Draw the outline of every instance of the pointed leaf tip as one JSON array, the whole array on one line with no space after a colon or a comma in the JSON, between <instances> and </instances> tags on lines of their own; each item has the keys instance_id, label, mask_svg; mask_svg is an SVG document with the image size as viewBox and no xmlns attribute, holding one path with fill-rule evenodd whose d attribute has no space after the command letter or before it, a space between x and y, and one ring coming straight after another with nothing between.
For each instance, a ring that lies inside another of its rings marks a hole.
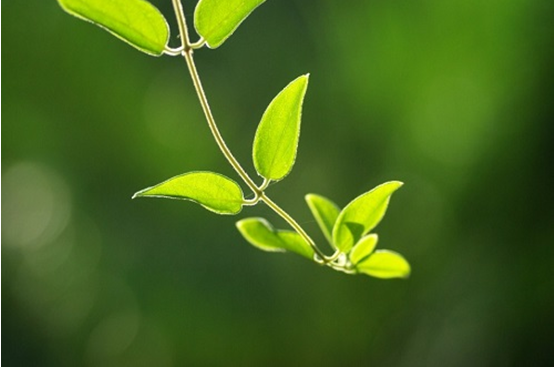
<instances>
[{"instance_id":1,"label":"pointed leaf tip","mask_svg":"<svg viewBox=\"0 0 554 367\"><path fill-rule=\"evenodd\" d=\"M197 203L209 210L218 214L236 214L240 212L244 201L242 190L238 184L225 176L216 173L199 171L179 175L152 187L140 191L134 194L132 198L143 197L153 197L186 200L189 200Z\"/></svg>"},{"instance_id":2,"label":"pointed leaf tip","mask_svg":"<svg viewBox=\"0 0 554 367\"><path fill-rule=\"evenodd\" d=\"M291 170L295 162L300 132L302 107L308 84L308 75L302 75L287 85L271 102L264 113L255 135L253 147L253 159L255 167L260 176L275 181L283 179Z\"/></svg>"},{"instance_id":3,"label":"pointed leaf tip","mask_svg":"<svg viewBox=\"0 0 554 367\"><path fill-rule=\"evenodd\" d=\"M340 213L335 223L333 230L333 242L336 247L344 252L348 252L356 242L366 234L376 227L385 214L391 195L404 184L399 181L391 181L376 187L372 190L359 196L349 203Z\"/></svg>"},{"instance_id":4,"label":"pointed leaf tip","mask_svg":"<svg viewBox=\"0 0 554 367\"><path fill-rule=\"evenodd\" d=\"M147 1L143 0L57 0L61 7L69 14L97 25L141 51L154 56L162 55L167 45L169 38L169 27L164 17L158 9Z\"/></svg>"}]
</instances>

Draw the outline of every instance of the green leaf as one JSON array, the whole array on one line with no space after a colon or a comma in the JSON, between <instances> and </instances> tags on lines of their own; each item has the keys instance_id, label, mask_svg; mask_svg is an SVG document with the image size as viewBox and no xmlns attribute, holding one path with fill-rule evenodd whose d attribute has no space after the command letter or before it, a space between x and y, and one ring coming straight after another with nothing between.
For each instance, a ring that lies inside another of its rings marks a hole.
<instances>
[{"instance_id":1,"label":"green leaf","mask_svg":"<svg viewBox=\"0 0 554 367\"><path fill-rule=\"evenodd\" d=\"M262 218L247 218L237 222L236 225L239 231L250 244L264 251L273 252L280 252L289 251L294 252L313 261L314 251L310 246L298 233L291 231L275 230L268 221Z\"/></svg>"},{"instance_id":2,"label":"green leaf","mask_svg":"<svg viewBox=\"0 0 554 367\"><path fill-rule=\"evenodd\" d=\"M300 131L302 103L307 89L309 74L297 78L281 91L272 101L264 113L256 133L253 146L253 159L256 170L262 177L276 181L285 177L290 171L295 161Z\"/></svg>"},{"instance_id":3,"label":"green leaf","mask_svg":"<svg viewBox=\"0 0 554 367\"><path fill-rule=\"evenodd\" d=\"M322 196L314 194L306 194L305 199L312 213L323 233L331 245L333 245L332 238L332 230L340 211L337 205L328 199Z\"/></svg>"},{"instance_id":4,"label":"green leaf","mask_svg":"<svg viewBox=\"0 0 554 367\"><path fill-rule=\"evenodd\" d=\"M366 258L372 253L376 246L378 241L378 237L377 234L371 234L365 236L360 239L352 249L349 255L350 260L354 266Z\"/></svg>"},{"instance_id":5,"label":"green leaf","mask_svg":"<svg viewBox=\"0 0 554 367\"><path fill-rule=\"evenodd\" d=\"M337 249L347 253L358 240L370 231L380 222L386 211L391 195L404 184L398 181L391 181L378 186L372 190L358 197L349 203L341 212L335 223L333 230L333 241Z\"/></svg>"},{"instance_id":6,"label":"green leaf","mask_svg":"<svg viewBox=\"0 0 554 367\"><path fill-rule=\"evenodd\" d=\"M231 36L238 27L248 16L255 8L262 4L266 0L200 0L196 7L194 15L194 25L199 35L203 37L210 48L218 48L227 38Z\"/></svg>"},{"instance_id":7,"label":"green leaf","mask_svg":"<svg viewBox=\"0 0 554 367\"><path fill-rule=\"evenodd\" d=\"M166 181L154 186L140 191L134 194L133 198L140 197L153 197L174 199L189 200L197 203L209 210L219 214L236 214L240 212L244 201L242 190L238 184L225 176L211 172L202 172L192 172L173 177Z\"/></svg>"},{"instance_id":8,"label":"green leaf","mask_svg":"<svg viewBox=\"0 0 554 367\"><path fill-rule=\"evenodd\" d=\"M365 274L384 279L395 278L406 278L410 275L411 269L409 264L402 255L392 251L386 250L378 250L368 258L357 265L356 269L360 272Z\"/></svg>"},{"instance_id":9,"label":"green leaf","mask_svg":"<svg viewBox=\"0 0 554 367\"><path fill-rule=\"evenodd\" d=\"M105 29L109 32L138 49L150 55L159 56L163 53L169 39L169 28L165 19L158 9L148 2L143 0L58 0L61 7L70 14L82 19L93 23Z\"/></svg>"}]
</instances>

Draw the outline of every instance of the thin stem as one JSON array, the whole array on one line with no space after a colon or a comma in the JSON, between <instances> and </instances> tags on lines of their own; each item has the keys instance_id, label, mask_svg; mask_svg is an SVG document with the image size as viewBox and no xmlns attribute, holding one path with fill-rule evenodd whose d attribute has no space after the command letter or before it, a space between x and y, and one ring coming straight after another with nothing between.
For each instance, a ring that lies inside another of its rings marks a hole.
<instances>
[{"instance_id":1,"label":"thin stem","mask_svg":"<svg viewBox=\"0 0 554 367\"><path fill-rule=\"evenodd\" d=\"M336 250L334 254L330 256L326 257L326 261L329 262L335 261L342 253L340 250Z\"/></svg>"},{"instance_id":2,"label":"thin stem","mask_svg":"<svg viewBox=\"0 0 554 367\"><path fill-rule=\"evenodd\" d=\"M281 208L274 202L263 192L260 194L260 199L264 202L274 211L278 214L297 232L301 235L304 239L312 248L317 255L322 259L323 263L327 263L327 258L315 244L313 240L309 236L297 222L285 211Z\"/></svg>"},{"instance_id":3,"label":"thin stem","mask_svg":"<svg viewBox=\"0 0 554 367\"><path fill-rule=\"evenodd\" d=\"M190 48L194 49L198 49L202 47L206 44L206 40L205 39L201 37L197 42L191 43L190 44Z\"/></svg>"},{"instance_id":4,"label":"thin stem","mask_svg":"<svg viewBox=\"0 0 554 367\"><path fill-rule=\"evenodd\" d=\"M264 178L264 180L262 184L260 185L259 190L261 192L265 191L269 186L271 182L271 180L266 178Z\"/></svg>"},{"instance_id":5,"label":"thin stem","mask_svg":"<svg viewBox=\"0 0 554 367\"><path fill-rule=\"evenodd\" d=\"M191 43L189 39L186 21L180 0L173 0L173 5L177 18L179 29L183 44L183 54L197 94L210 129L218 146L225 157L237 173L252 191L255 195L255 199L245 201L245 205L253 205L262 200L274 211L286 221L312 248L317 256L321 260L313 259L322 264L333 266L331 262L334 256L329 257L325 256L299 224L286 212L282 209L265 194L264 190L268 187L270 180L265 179L259 188L242 167L225 143L218 128L212 113L205 93L194 61L193 54L194 49L204 46L205 41L202 39L195 43Z\"/></svg>"},{"instance_id":6,"label":"thin stem","mask_svg":"<svg viewBox=\"0 0 554 367\"><path fill-rule=\"evenodd\" d=\"M257 203L261 200L259 199L261 198L257 197L253 199L244 199L242 205L245 206L253 206L257 205Z\"/></svg>"},{"instance_id":7,"label":"thin stem","mask_svg":"<svg viewBox=\"0 0 554 367\"><path fill-rule=\"evenodd\" d=\"M186 21L183 8L180 0L172 0L173 7L176 15L179 30L184 49L188 49L190 44L188 33L188 29L186 23Z\"/></svg>"},{"instance_id":8,"label":"thin stem","mask_svg":"<svg viewBox=\"0 0 554 367\"><path fill-rule=\"evenodd\" d=\"M201 82L196 67L193 57L193 48L191 48L184 12L180 0L173 0L173 5L177 18L180 33L184 47L183 55L185 59L198 97L209 126L218 146L227 160L238 174L255 194L259 193L257 186L241 166L227 146L217 126L211 110Z\"/></svg>"},{"instance_id":9,"label":"thin stem","mask_svg":"<svg viewBox=\"0 0 554 367\"><path fill-rule=\"evenodd\" d=\"M260 190L239 163L227 146L217 126L211 110L201 82L199 77L193 57L192 49L184 51L184 57L187 63L190 74L196 91L209 126L218 146L225 157L237 173L254 193L258 194Z\"/></svg>"},{"instance_id":10,"label":"thin stem","mask_svg":"<svg viewBox=\"0 0 554 367\"><path fill-rule=\"evenodd\" d=\"M314 242L298 223L285 211L281 208L266 195L264 191L271 181L266 179L259 188L247 174L228 148L221 135L212 114L195 65L191 49L184 51L184 56L186 61L196 90L211 131L219 147L224 155L235 170L243 180L255 194L256 198L250 202L245 202L248 206L256 203L260 200L264 201L267 205L286 221L295 231L299 233L312 248L317 255L321 258L323 263L329 263L328 259L315 244Z\"/></svg>"},{"instance_id":11,"label":"thin stem","mask_svg":"<svg viewBox=\"0 0 554 367\"><path fill-rule=\"evenodd\" d=\"M166 47L164 51L165 54L171 56L177 56L181 55L184 49L184 46L179 46L181 47L175 48Z\"/></svg>"},{"instance_id":12,"label":"thin stem","mask_svg":"<svg viewBox=\"0 0 554 367\"><path fill-rule=\"evenodd\" d=\"M343 266L339 266L331 262L326 264L333 269L344 272L344 273L349 274L356 274L356 271L352 269L349 269Z\"/></svg>"}]
</instances>

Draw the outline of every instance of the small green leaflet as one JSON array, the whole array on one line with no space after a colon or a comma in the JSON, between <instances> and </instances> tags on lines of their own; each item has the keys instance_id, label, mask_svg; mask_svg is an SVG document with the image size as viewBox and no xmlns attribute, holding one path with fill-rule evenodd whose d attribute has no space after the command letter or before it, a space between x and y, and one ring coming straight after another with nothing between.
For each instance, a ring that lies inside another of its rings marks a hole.
<instances>
[{"instance_id":1,"label":"small green leaflet","mask_svg":"<svg viewBox=\"0 0 554 367\"><path fill-rule=\"evenodd\" d=\"M213 49L219 47L227 38L231 36L238 27L248 16L255 8L262 4L266 0L200 0L196 7L194 15L194 24L198 34L204 38L208 46Z\"/></svg>"},{"instance_id":2,"label":"small green leaflet","mask_svg":"<svg viewBox=\"0 0 554 367\"><path fill-rule=\"evenodd\" d=\"M169 28L165 19L158 9L148 2L143 0L58 0L61 7L69 14L98 25L141 51L154 56L161 56L169 39Z\"/></svg>"},{"instance_id":3,"label":"small green leaflet","mask_svg":"<svg viewBox=\"0 0 554 367\"><path fill-rule=\"evenodd\" d=\"M401 254L388 250L378 250L355 267L357 271L368 275L383 279L398 278L406 278L410 275L411 269L409 264Z\"/></svg>"},{"instance_id":4,"label":"small green leaflet","mask_svg":"<svg viewBox=\"0 0 554 367\"><path fill-rule=\"evenodd\" d=\"M253 159L256 170L264 178L277 181L285 177L293 167L295 161L300 131L301 115L303 100L307 89L309 74L297 78L282 90L272 101L264 113L256 132L253 147Z\"/></svg>"},{"instance_id":5,"label":"small green leaflet","mask_svg":"<svg viewBox=\"0 0 554 367\"><path fill-rule=\"evenodd\" d=\"M292 231L275 230L268 221L262 218L247 218L237 222L236 226L245 239L254 246L264 251L273 252L280 252L289 251L294 252L313 261L314 252L307 242L297 233Z\"/></svg>"},{"instance_id":6,"label":"small green leaflet","mask_svg":"<svg viewBox=\"0 0 554 367\"><path fill-rule=\"evenodd\" d=\"M361 238L358 242L352 249L350 252L349 257L353 265L355 265L366 258L372 253L376 246L378 241L378 237L377 234L371 234Z\"/></svg>"},{"instance_id":7,"label":"small green leaflet","mask_svg":"<svg viewBox=\"0 0 554 367\"><path fill-rule=\"evenodd\" d=\"M358 197L348 204L341 212L335 223L333 230L333 242L337 249L347 253L358 240L374 228L378 224L385 214L391 195L404 184L398 181L391 181L378 186L372 190Z\"/></svg>"},{"instance_id":8,"label":"small green leaflet","mask_svg":"<svg viewBox=\"0 0 554 367\"><path fill-rule=\"evenodd\" d=\"M314 194L306 194L305 199L312 213L323 233L331 245L333 245L332 238L332 230L340 211L337 205L330 200L322 196Z\"/></svg>"},{"instance_id":9,"label":"small green leaflet","mask_svg":"<svg viewBox=\"0 0 554 367\"><path fill-rule=\"evenodd\" d=\"M236 214L240 212L244 201L242 190L238 184L225 176L211 172L190 172L172 178L155 186L142 190L134 194L133 198L140 197L153 197L174 199L189 200L197 203L209 210L219 214Z\"/></svg>"}]
</instances>

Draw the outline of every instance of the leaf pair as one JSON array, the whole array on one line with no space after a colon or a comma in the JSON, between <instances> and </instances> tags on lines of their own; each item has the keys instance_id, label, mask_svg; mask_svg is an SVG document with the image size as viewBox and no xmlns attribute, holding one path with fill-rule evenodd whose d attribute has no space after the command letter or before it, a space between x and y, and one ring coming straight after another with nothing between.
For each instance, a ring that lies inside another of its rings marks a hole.
<instances>
[{"instance_id":1,"label":"leaf pair","mask_svg":"<svg viewBox=\"0 0 554 367\"><path fill-rule=\"evenodd\" d=\"M273 99L263 115L254 139L253 154L254 163L259 174L267 179L280 180L290 172L295 160L299 136L302 101L306 92L308 80L308 76L304 75L293 81ZM174 177L162 183L136 193L133 197L157 197L190 200L198 203L210 210L219 214L237 214L241 209L244 202L242 191L237 183L222 175L210 172L193 172Z\"/></svg>"},{"instance_id":2,"label":"leaf pair","mask_svg":"<svg viewBox=\"0 0 554 367\"><path fill-rule=\"evenodd\" d=\"M143 0L57 0L62 8L72 15L98 25L139 50L154 56L161 56L167 47L169 39L169 27L164 17L157 8L147 1ZM210 48L217 48L231 35L251 12L266 0L200 0L195 10L194 19L196 29L199 35L203 37Z\"/></svg>"}]
</instances>

